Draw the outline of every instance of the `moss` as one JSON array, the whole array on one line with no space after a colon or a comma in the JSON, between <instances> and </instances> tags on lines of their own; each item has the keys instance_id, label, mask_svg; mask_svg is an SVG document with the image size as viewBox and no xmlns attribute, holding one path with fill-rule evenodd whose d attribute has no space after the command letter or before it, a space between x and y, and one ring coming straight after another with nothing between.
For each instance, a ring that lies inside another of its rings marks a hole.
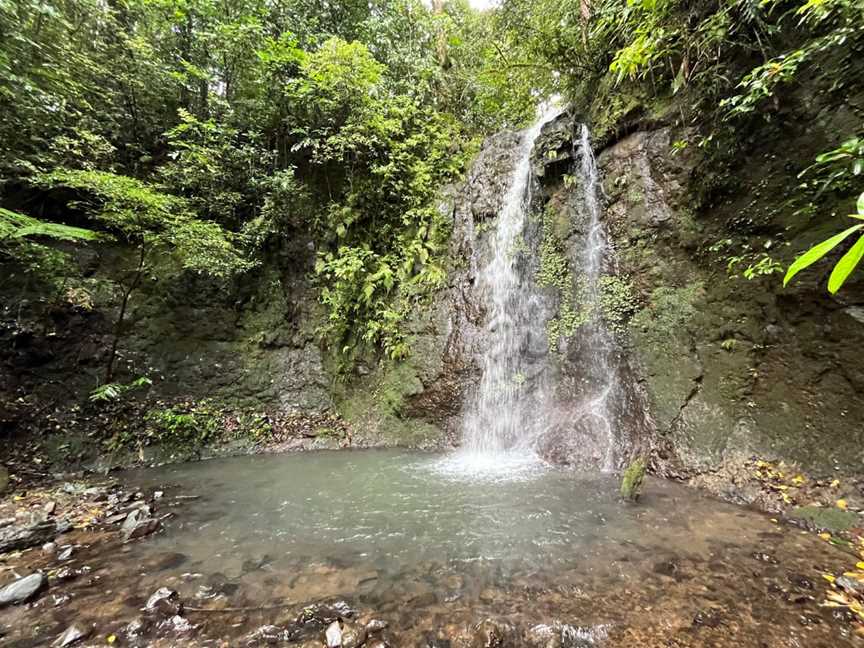
<instances>
[{"instance_id":1,"label":"moss","mask_svg":"<svg viewBox=\"0 0 864 648\"><path fill-rule=\"evenodd\" d=\"M704 290L703 282L694 282L680 288L662 286L652 292L649 306L635 315L631 321L631 325L640 328L653 339L662 340L678 334L690 321L697 313L695 303Z\"/></svg>"},{"instance_id":2,"label":"moss","mask_svg":"<svg viewBox=\"0 0 864 648\"><path fill-rule=\"evenodd\" d=\"M801 521L809 527L819 531L828 531L834 533L845 531L855 527L858 523L858 516L854 513L835 508L807 506L794 509L790 515L792 519Z\"/></svg>"},{"instance_id":3,"label":"moss","mask_svg":"<svg viewBox=\"0 0 864 648\"><path fill-rule=\"evenodd\" d=\"M644 457L638 457L629 464L622 476L620 491L621 496L624 500L635 502L641 496L641 489L647 467L646 461Z\"/></svg>"},{"instance_id":4,"label":"moss","mask_svg":"<svg viewBox=\"0 0 864 648\"><path fill-rule=\"evenodd\" d=\"M634 294L628 281L622 277L612 275L608 275L600 278L599 282L600 296L600 307L604 320L609 328L616 333L623 334L626 329L626 323L636 310L637 306Z\"/></svg>"}]
</instances>

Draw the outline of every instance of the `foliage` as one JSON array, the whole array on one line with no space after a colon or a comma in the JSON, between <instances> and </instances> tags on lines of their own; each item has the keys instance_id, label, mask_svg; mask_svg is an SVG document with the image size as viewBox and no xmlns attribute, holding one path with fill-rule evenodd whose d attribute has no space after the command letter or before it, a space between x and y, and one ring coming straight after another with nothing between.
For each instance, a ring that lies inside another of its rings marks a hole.
<instances>
[{"instance_id":1,"label":"foliage","mask_svg":"<svg viewBox=\"0 0 864 648\"><path fill-rule=\"evenodd\" d=\"M784 287L799 272L821 259L853 234L858 232L864 228L864 224L857 224L849 227L841 232L814 246L795 260L788 269L784 278ZM860 234L856 241L835 264L828 281L828 291L833 294L840 289L864 256L864 234ZM858 198L856 208L858 213L848 215L852 219L864 220L864 192Z\"/></svg>"},{"instance_id":2,"label":"foliage","mask_svg":"<svg viewBox=\"0 0 864 648\"><path fill-rule=\"evenodd\" d=\"M0 207L0 260L5 259L21 267L29 274L37 277L49 285L57 284L56 278L62 275L68 262L67 254L37 241L87 242L107 238L91 230L43 220ZM62 282L58 283L54 288L62 288Z\"/></svg>"},{"instance_id":3,"label":"foliage","mask_svg":"<svg viewBox=\"0 0 864 648\"><path fill-rule=\"evenodd\" d=\"M117 401L128 393L135 390L152 385L152 381L147 376L141 376L133 381L126 383L109 383L101 385L91 391L89 398L90 402L102 402Z\"/></svg>"},{"instance_id":4,"label":"foliage","mask_svg":"<svg viewBox=\"0 0 864 648\"><path fill-rule=\"evenodd\" d=\"M259 259L287 239L310 239L319 259L315 274L328 317L321 333L327 346L347 356L380 349L397 358L409 352L402 324L408 313L442 283L441 255L448 225L433 206L435 191L462 171L479 138L507 121L518 124L532 114L535 99L529 86L510 87L509 79L497 74L495 49L485 38L495 33L492 16L473 11L464 0L452 0L442 10L426 8L419 0L347 0L336 5L307 0L218 2L214 0L132 0L120 4L83 0L57 4L0 2L0 187L14 193L23 185L59 189L48 194L55 203L72 197L70 217L82 210L108 231L153 259L168 251L180 267L226 277L249 264L237 258L235 247ZM136 273L130 272L118 282L128 286Z\"/></svg>"},{"instance_id":5,"label":"foliage","mask_svg":"<svg viewBox=\"0 0 864 648\"><path fill-rule=\"evenodd\" d=\"M169 445L201 448L216 441L221 437L223 430L222 413L210 400L203 400L183 406L178 406L152 409L146 415L146 444L157 442Z\"/></svg>"}]
</instances>

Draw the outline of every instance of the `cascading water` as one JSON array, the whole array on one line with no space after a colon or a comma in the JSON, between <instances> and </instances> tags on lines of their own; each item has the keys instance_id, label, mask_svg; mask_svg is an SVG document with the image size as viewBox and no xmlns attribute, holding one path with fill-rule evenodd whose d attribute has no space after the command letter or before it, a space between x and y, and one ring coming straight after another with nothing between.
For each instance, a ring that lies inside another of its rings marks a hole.
<instances>
[{"instance_id":1,"label":"cascading water","mask_svg":"<svg viewBox=\"0 0 864 648\"><path fill-rule=\"evenodd\" d=\"M550 351L546 328L562 304L536 281L538 259L541 255L537 205L532 205L536 182L532 169L532 154L543 127L561 113L551 109L521 135L511 178L493 231L480 242L475 234L476 248L481 249L476 294L486 311L480 381L467 403L462 419L463 445L458 456L463 468L507 473L518 466L533 465L550 455L569 463L583 463L606 471L614 469L621 457L622 421L641 408L633 386L624 385L621 376L627 373L626 364L603 317L601 301L607 246L599 197L599 180L588 129L583 124L573 144L574 173L578 190L570 192L573 204L573 235L568 240L568 255L575 278L573 288L581 321L571 341L566 341L556 355Z\"/></svg>"},{"instance_id":2,"label":"cascading water","mask_svg":"<svg viewBox=\"0 0 864 648\"><path fill-rule=\"evenodd\" d=\"M600 282L606 255L607 243L605 228L601 220L601 209L599 201L599 176L587 126L581 124L578 150L574 152L580 161L579 167L582 189L582 201L587 217L587 234L582 255L582 271L584 278L583 300L589 315L579 331L583 344L590 352L584 355L584 361L590 365L585 368L586 393L581 409L582 423L590 425L596 435L602 435L605 447L600 467L605 470L613 470L615 457L615 432L613 424L614 417L610 409L610 398L619 393L618 373L613 365L616 349L614 340L602 317Z\"/></svg>"},{"instance_id":3,"label":"cascading water","mask_svg":"<svg viewBox=\"0 0 864 648\"><path fill-rule=\"evenodd\" d=\"M546 398L547 386L544 353L536 354L537 338L544 335L547 309L532 280L530 270L520 259L519 248L525 241L524 234L532 200L533 177L531 167L531 157L535 142L545 124L557 116L561 110L549 109L522 135L513 172L490 243L489 261L480 272L480 291L487 313L487 348L482 360L481 380L463 419L463 452L473 464L503 467L536 459L534 443L543 430L542 417L538 415ZM532 390L524 389L524 383L531 379Z\"/></svg>"}]
</instances>

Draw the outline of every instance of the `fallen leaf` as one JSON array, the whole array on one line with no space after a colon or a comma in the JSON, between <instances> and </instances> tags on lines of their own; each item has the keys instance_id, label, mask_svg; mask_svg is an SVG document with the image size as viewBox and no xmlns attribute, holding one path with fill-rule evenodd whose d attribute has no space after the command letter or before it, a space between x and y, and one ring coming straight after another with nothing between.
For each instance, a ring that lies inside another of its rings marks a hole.
<instances>
[{"instance_id":1,"label":"fallen leaf","mask_svg":"<svg viewBox=\"0 0 864 648\"><path fill-rule=\"evenodd\" d=\"M822 532L824 533L819 533L818 536L822 539L827 541L831 539L831 534L826 532Z\"/></svg>"},{"instance_id":2,"label":"fallen leaf","mask_svg":"<svg viewBox=\"0 0 864 648\"><path fill-rule=\"evenodd\" d=\"M840 499L836 501L836 507L842 510L847 510L847 503L845 499Z\"/></svg>"}]
</instances>

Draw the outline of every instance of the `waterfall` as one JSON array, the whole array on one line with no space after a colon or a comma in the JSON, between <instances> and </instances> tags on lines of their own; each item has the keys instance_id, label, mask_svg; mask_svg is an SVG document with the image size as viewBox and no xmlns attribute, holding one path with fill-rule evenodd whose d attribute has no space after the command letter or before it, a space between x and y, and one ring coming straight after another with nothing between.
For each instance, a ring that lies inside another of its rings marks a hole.
<instances>
[{"instance_id":1,"label":"waterfall","mask_svg":"<svg viewBox=\"0 0 864 648\"><path fill-rule=\"evenodd\" d=\"M543 208L533 194L538 187L531 162L543 164L542 156L531 157L543 126L557 117L561 111L547 111L519 138L511 177L495 220L483 224L495 228L485 234L472 230L477 280L473 293L481 307L483 327L479 334L481 376L466 402L461 421L463 443L455 459L463 473L521 474L520 467L537 465L542 459L610 471L617 467L633 436L641 431L646 411L626 361L604 318L603 305L608 245L601 209L599 175L587 128L582 124L572 142L573 174L558 191L557 209L565 209L569 231L561 244L572 286L539 285L538 274L545 231ZM565 302L572 313L578 312L578 323L553 350L547 337L548 324L562 315Z\"/></svg>"},{"instance_id":2,"label":"waterfall","mask_svg":"<svg viewBox=\"0 0 864 648\"><path fill-rule=\"evenodd\" d=\"M588 353L583 354L585 391L582 404L577 413L583 419L578 423L592 427L594 435L603 437L603 453L600 468L611 471L614 467L616 445L614 419L610 406L610 399L619 393L618 374L613 361L618 353L614 339L603 319L601 304L601 278L608 244L599 201L599 176L587 126L581 123L578 149L574 153L579 160L579 169L582 191L581 199L587 218L587 234L582 254L582 272L585 279L583 298L590 310L590 315L578 332Z\"/></svg>"},{"instance_id":3,"label":"waterfall","mask_svg":"<svg viewBox=\"0 0 864 648\"><path fill-rule=\"evenodd\" d=\"M490 236L488 262L480 270L479 291L485 304L487 319L486 330L487 348L483 357L480 382L463 418L463 453L476 464L491 462L499 466L535 459L535 441L543 431L542 408L547 395L548 380L545 369L545 350L537 351L538 343L545 334L547 309L533 282L530 270L521 260L520 247L525 244L525 232L532 199L533 178L530 160L535 142L545 124L557 116L561 110L549 109L522 134L511 179L498 216L495 232ZM524 388L528 380L532 380L532 390Z\"/></svg>"}]
</instances>

